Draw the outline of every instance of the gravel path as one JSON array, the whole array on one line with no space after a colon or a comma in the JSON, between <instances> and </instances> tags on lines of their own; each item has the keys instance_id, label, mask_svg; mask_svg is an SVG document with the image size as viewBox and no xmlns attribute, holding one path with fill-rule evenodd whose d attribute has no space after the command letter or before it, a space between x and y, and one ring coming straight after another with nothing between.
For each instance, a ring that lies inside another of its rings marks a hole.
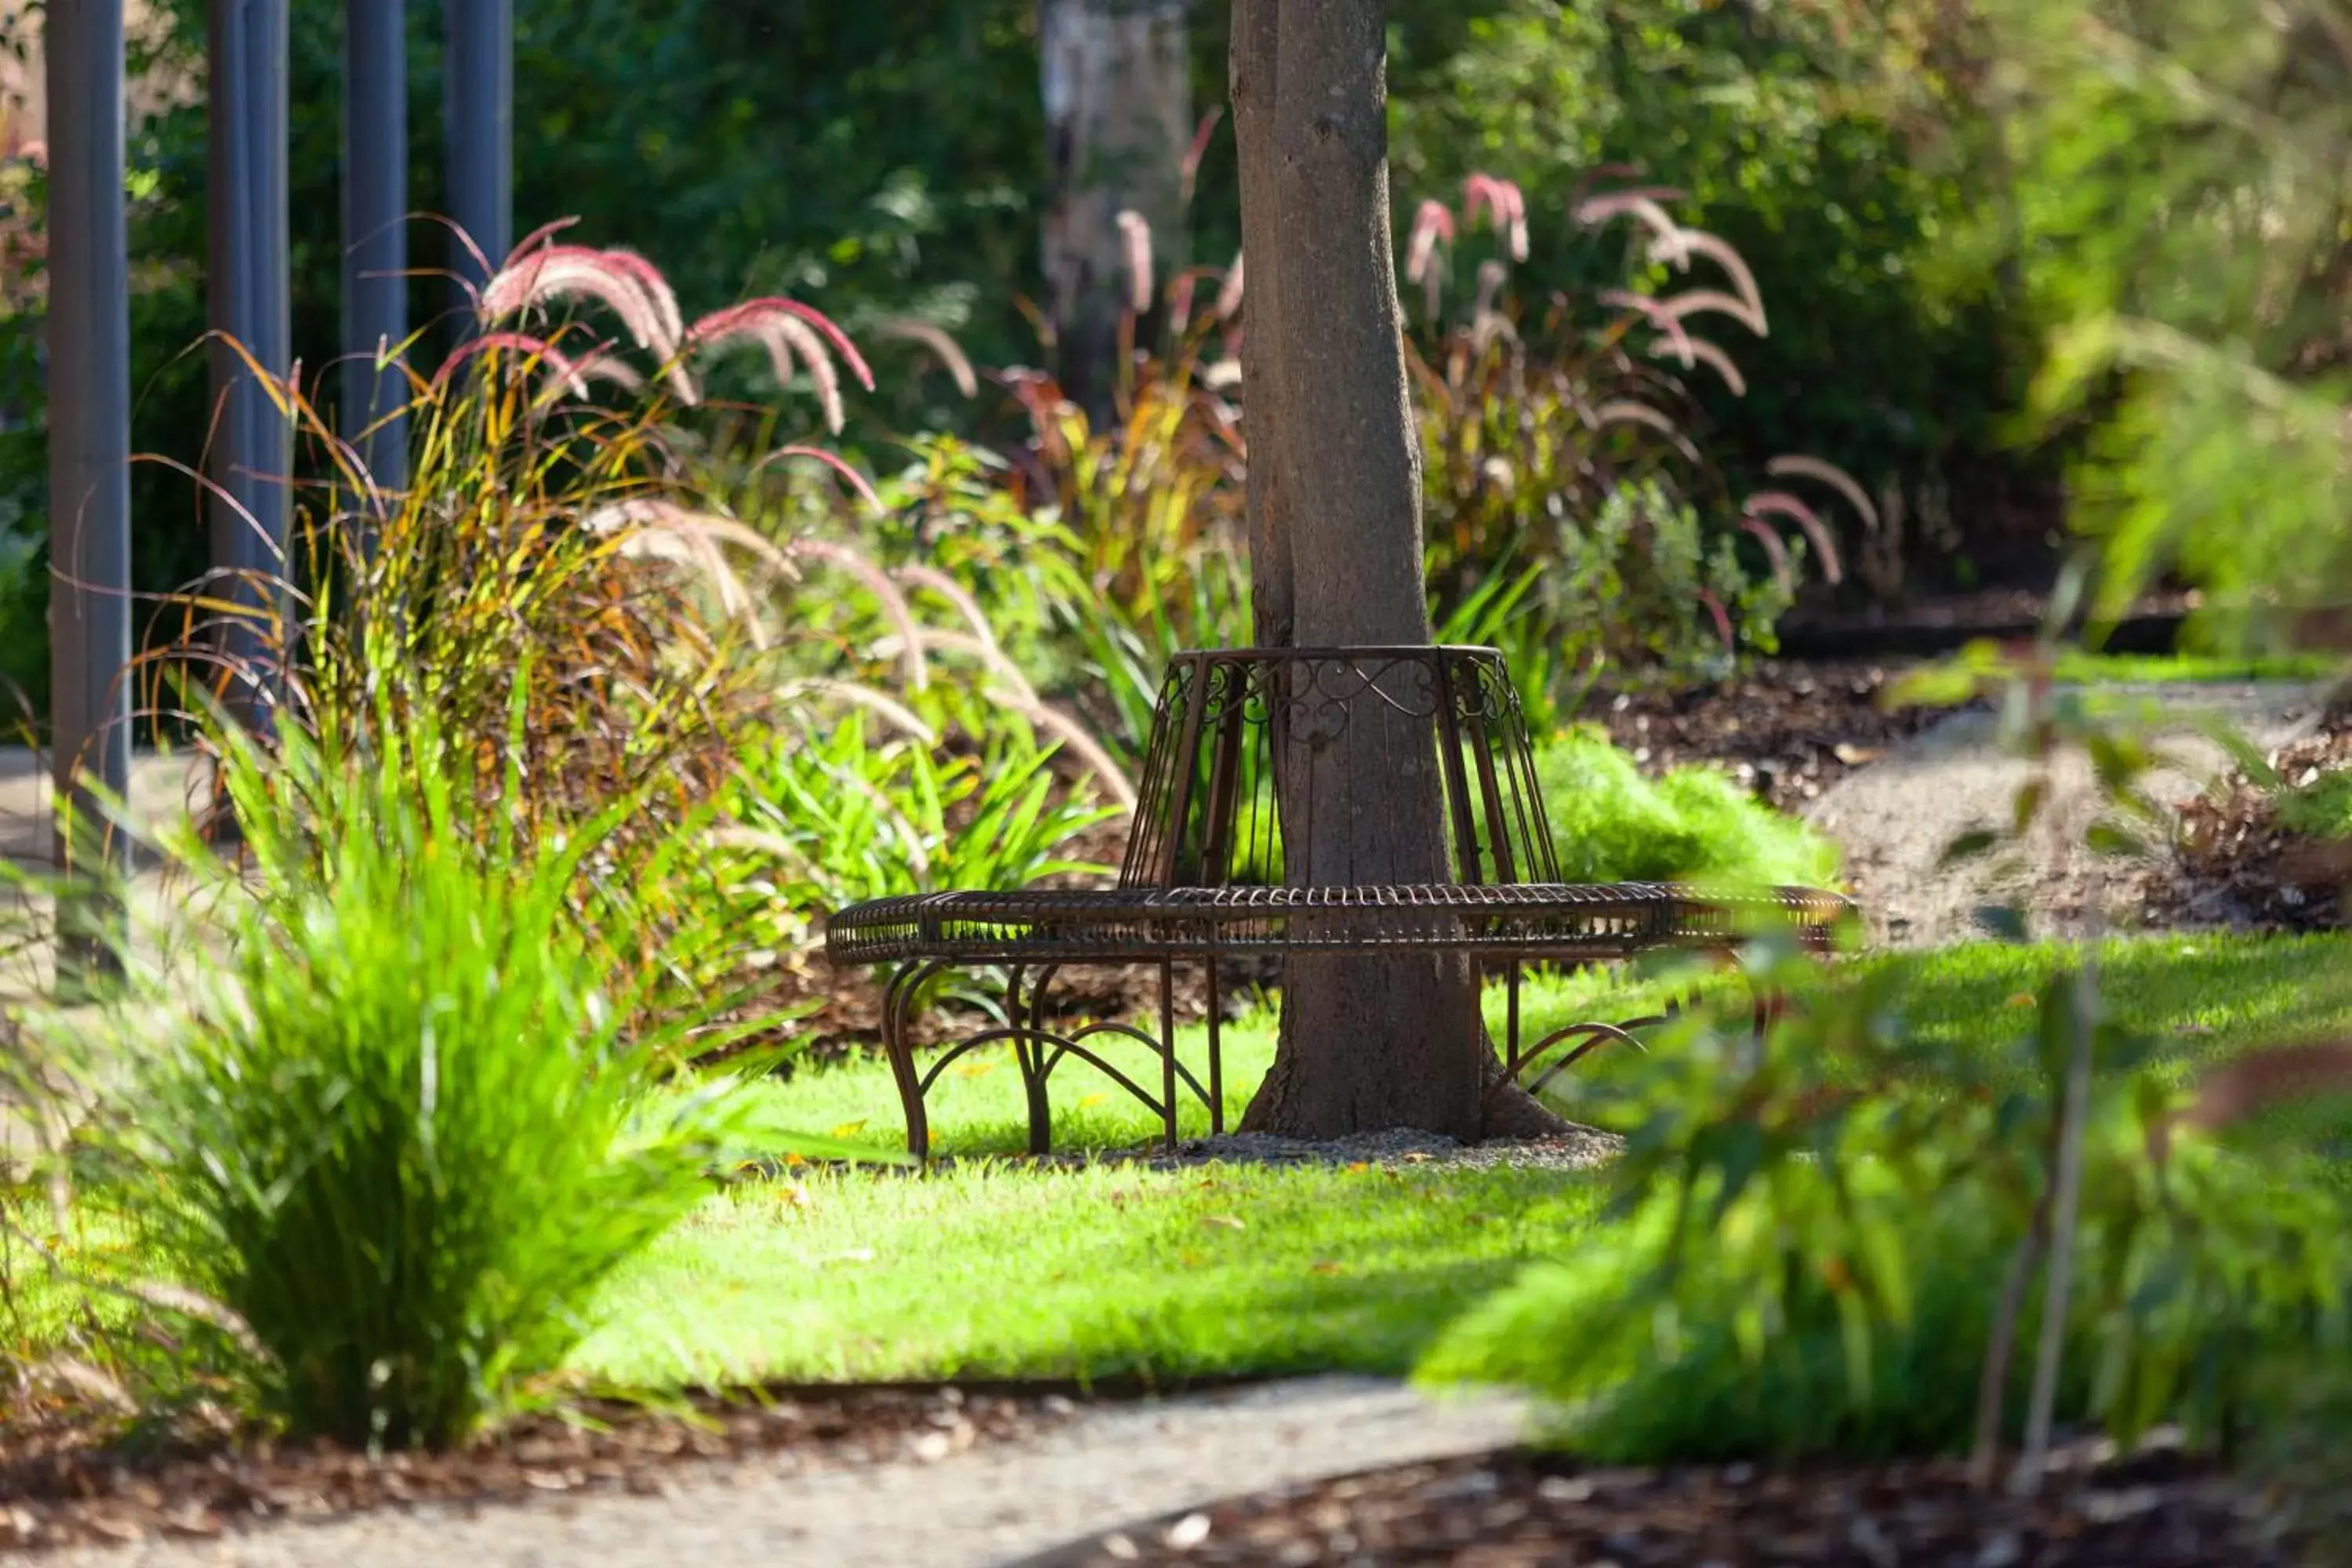
<instances>
[{"instance_id":1,"label":"gravel path","mask_svg":"<svg viewBox=\"0 0 2352 1568\"><path fill-rule=\"evenodd\" d=\"M471 1510L436 1509L356 1516L320 1525L289 1525L225 1541L62 1552L43 1559L62 1568L194 1568L201 1563L274 1568L331 1563L337 1568L411 1568L416 1564L532 1568L593 1563L599 1568L761 1568L921 1563L929 1568L999 1565L1077 1538L1269 1486L1299 1484L1370 1468L1480 1452L1513 1441L1523 1430L1525 1405L1498 1394L1437 1401L1383 1380L1328 1377L1091 1411L1034 1442L981 1447L931 1464L782 1476L756 1461L707 1471L678 1470L676 1489L662 1496L597 1495Z\"/></svg>"},{"instance_id":2,"label":"gravel path","mask_svg":"<svg viewBox=\"0 0 2352 1568\"><path fill-rule=\"evenodd\" d=\"M1891 751L1884 759L1832 784L1804 815L1840 843L1874 945L1932 946L1981 936L1973 911L2007 889L1990 861L1953 868L1937 866L1945 847L1966 830L2007 823L2028 765L2000 752L1996 715L1969 712L1949 718ZM2035 936L2074 936L2087 928L2094 906L2105 904L2108 929L2127 929L2137 922L2135 868L2101 864L2080 847L2082 831L2096 810L2097 794L2085 759L2073 753L2055 769L2048 828L2035 842L2021 883ZM2199 715L2218 715L2259 747L2274 748L2305 732L2316 718L2321 688L2279 683L2152 687L2122 693L2156 702L2172 731L2166 744L2189 761L2199 776L2172 772L2151 781L2150 794L2175 803L2194 791L2225 761L2221 748L2193 731Z\"/></svg>"}]
</instances>

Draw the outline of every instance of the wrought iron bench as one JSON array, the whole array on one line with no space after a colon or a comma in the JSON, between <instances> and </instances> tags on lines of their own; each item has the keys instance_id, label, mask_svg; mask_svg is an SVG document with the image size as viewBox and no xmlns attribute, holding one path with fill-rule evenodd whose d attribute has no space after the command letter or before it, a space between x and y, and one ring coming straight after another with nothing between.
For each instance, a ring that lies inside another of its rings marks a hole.
<instances>
[{"instance_id":1,"label":"wrought iron bench","mask_svg":"<svg viewBox=\"0 0 2352 1568\"><path fill-rule=\"evenodd\" d=\"M1223 1131L1220 961L1248 955L1410 950L1461 952L1507 984L1503 1069L1533 1090L1596 1047L1660 1019L1576 1023L1524 1043L1519 1018L1523 964L1600 964L1668 947L1725 952L1772 923L1821 950L1853 911L1842 895L1806 888L1727 898L1665 884L1562 884L1523 716L1500 654L1486 647L1407 647L1196 651L1176 655L1164 679L1140 780L1135 823L1115 888L1090 890L955 891L875 900L840 910L827 923L826 953L834 964L897 965L885 992L881 1037L904 1106L909 1152L929 1153L926 1095L952 1061L987 1045L1009 1043L1024 1088L1032 1152L1050 1152L1049 1079L1066 1058L1085 1060L1150 1108L1175 1143L1181 1088L1205 1102L1212 1131ZM1284 843L1276 762L1287 748L1299 764L1284 784L1291 802L1314 801L1314 769L1345 750L1331 743L1349 724L1388 725L1390 742L1433 754L1444 827L1447 880L1370 885L1316 874L1303 852ZM911 1027L925 987L948 969L992 966L1006 972L1003 1019L919 1065ZM1053 1027L1049 991L1062 969L1108 964L1157 966L1158 1034L1120 1019ZM1204 1082L1176 1055L1173 984L1178 965L1201 967L1208 992ZM1156 1091L1128 1076L1088 1043L1120 1036L1145 1045L1160 1068Z\"/></svg>"}]
</instances>

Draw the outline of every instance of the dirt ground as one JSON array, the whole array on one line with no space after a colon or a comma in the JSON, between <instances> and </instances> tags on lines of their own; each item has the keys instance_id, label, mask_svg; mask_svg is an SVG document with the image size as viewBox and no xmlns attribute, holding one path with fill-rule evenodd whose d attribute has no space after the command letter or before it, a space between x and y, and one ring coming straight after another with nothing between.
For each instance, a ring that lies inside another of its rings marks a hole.
<instances>
[{"instance_id":1,"label":"dirt ground","mask_svg":"<svg viewBox=\"0 0 2352 1568\"><path fill-rule=\"evenodd\" d=\"M1994 714L1968 711L1943 720L1827 786L1801 813L1840 844L1874 942L1906 947L1938 945L1982 934L1974 911L1999 898L2021 894L2034 936L2079 936L2097 920L2110 931L2151 924L2154 913L2145 889L2157 863L2103 860L2082 847L2083 832L2098 812L2098 797L2088 762L2075 753L2053 767L2046 820L2018 865L2005 865L1998 855L1954 868L1940 865L1947 846L1964 832L2007 823L2032 767L2002 752ZM2260 749L2275 749L2308 732L2318 719L2321 688L2300 685L2250 683L2143 689L2127 694L2144 698L2161 710L2165 744L2188 764L2152 779L2148 792L2160 802L2177 805L2225 769L2226 752L2197 731L2200 719L2219 718Z\"/></svg>"}]
</instances>

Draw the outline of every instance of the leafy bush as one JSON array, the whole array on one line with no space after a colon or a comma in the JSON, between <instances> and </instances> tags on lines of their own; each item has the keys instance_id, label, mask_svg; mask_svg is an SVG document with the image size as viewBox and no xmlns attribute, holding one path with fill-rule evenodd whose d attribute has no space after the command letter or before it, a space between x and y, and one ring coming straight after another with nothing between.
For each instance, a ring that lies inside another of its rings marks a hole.
<instances>
[{"instance_id":1,"label":"leafy bush","mask_svg":"<svg viewBox=\"0 0 2352 1568\"><path fill-rule=\"evenodd\" d=\"M2246 1154L2215 1138L2292 1079L2300 1065L2248 1058L2191 1098L2147 1067L2148 1048L2100 1019L2086 976L2062 974L2042 994L2037 1031L2012 1057L1954 1060L1911 1043L1902 1026L1898 976L1886 971L1822 992L1763 1049L1743 1034L1690 1022L1625 1068L1610 1115L1630 1130L1615 1230L1581 1241L1573 1260L1540 1266L1461 1323L1432 1356L1427 1376L1521 1382L1569 1409L1562 1441L1623 1461L1948 1450L1971 1445L1988 1465L2021 1373L2046 1375L2039 1356L2015 1353L2045 1301L2063 1315L2062 1359L2050 1367L2051 1414L2097 1419L2121 1442L2170 1420L2207 1441L2225 1441L2262 1422L2268 1368L2342 1355L2352 1257L2343 1245L2344 1199L2299 1158ZM2033 1287L2037 1259L2064 1254L2072 1289ZM1801 978L1768 955L1757 979L1786 986Z\"/></svg>"},{"instance_id":2,"label":"leafy bush","mask_svg":"<svg viewBox=\"0 0 2352 1568\"><path fill-rule=\"evenodd\" d=\"M2171 0L2128 5L2078 0L2046 5L2000 3L1982 5L2008 85L2005 110L2018 159L2017 194L2037 318L2055 322L2030 404L2037 432L2082 441L2072 482L2081 524L2102 546L2101 613L2119 613L2149 581L2178 569L2207 588L2201 628L2248 647L2280 647L2314 630L2300 612L2329 609L2352 566L2344 531L2344 419L2352 404L2352 342L2344 333L2344 280L2352 263L2352 204L2337 176L2352 149L2339 110L2352 79L2352 33L2339 0L2274 8L2252 22ZM2189 159L2151 157L2164 146L2195 146Z\"/></svg>"},{"instance_id":3,"label":"leafy bush","mask_svg":"<svg viewBox=\"0 0 2352 1568\"><path fill-rule=\"evenodd\" d=\"M1656 782L1643 777L1632 758L1594 728L1579 726L1538 744L1537 771L1563 877L1574 881L1692 880L1822 886L1834 883L1840 860L1834 846L1803 824L1772 811L1718 770L1702 767L1676 769Z\"/></svg>"},{"instance_id":4,"label":"leafy bush","mask_svg":"<svg viewBox=\"0 0 2352 1568\"><path fill-rule=\"evenodd\" d=\"M259 893L243 900L240 871L182 839L182 862L226 900L226 953L190 980L191 1012L110 1098L106 1200L121 1202L152 1229L159 1250L246 1328L265 1405L294 1432L358 1446L450 1445L558 1363L585 1329L582 1314L595 1286L707 1192L706 1168L730 1131L727 1096L661 1087L679 1025L664 1036L627 1037L642 998L611 992L570 904L581 865L606 847L617 809L560 841L530 839L520 823L480 843L467 820L473 780L445 734L388 716L368 737L282 735L273 758L232 740L224 759Z\"/></svg>"},{"instance_id":5,"label":"leafy bush","mask_svg":"<svg viewBox=\"0 0 2352 1568\"><path fill-rule=\"evenodd\" d=\"M1620 282L1625 261L1583 235L1571 211L1601 172L1624 168L1679 196L1674 210L1737 247L1775 301L1770 337L1740 351L1747 393L1710 381L1692 388L1714 432L1705 446L1742 487L1760 482L1769 458L1790 452L1816 453L1860 477L1893 525L1891 497L1915 520L1947 513L1988 545L2032 541L2050 522L2045 484L2005 448L2000 426L2019 405L2034 335L2022 301L2005 284L1982 219L2006 188L1982 110L1988 94L1936 38L1948 7L1810 3L1764 7L1710 5L1696 0L1612 0L1590 6L1515 0L1466 23L1467 47L1428 68L1427 87L1394 100L1392 149L1401 187L1444 190L1483 171L1525 188L1531 268L1577 300ZM1949 572L1929 536L1908 541L1915 565ZM1636 258L1640 271L1663 283L1668 268Z\"/></svg>"}]
</instances>

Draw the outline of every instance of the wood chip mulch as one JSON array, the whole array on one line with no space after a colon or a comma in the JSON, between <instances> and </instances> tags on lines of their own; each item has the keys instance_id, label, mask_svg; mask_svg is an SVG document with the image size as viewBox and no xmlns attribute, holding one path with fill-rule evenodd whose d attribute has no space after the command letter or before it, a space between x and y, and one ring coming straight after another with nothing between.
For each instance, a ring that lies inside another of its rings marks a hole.
<instances>
[{"instance_id":1,"label":"wood chip mulch","mask_svg":"<svg viewBox=\"0 0 2352 1568\"><path fill-rule=\"evenodd\" d=\"M1518 1450L1409 1466L1233 1500L1141 1529L1122 1530L1034 1560L1022 1568L1118 1568L1124 1564L1289 1568L1452 1563L1464 1568L2282 1568L2285 1561L2240 1490L2174 1453L2054 1471L2036 1499L1971 1489L1958 1464L1944 1462L1808 1469L1580 1470L1570 1462Z\"/></svg>"},{"instance_id":2,"label":"wood chip mulch","mask_svg":"<svg viewBox=\"0 0 2352 1568\"><path fill-rule=\"evenodd\" d=\"M1650 773L1696 763L1722 765L1777 809L1795 811L1847 773L1878 760L1892 745L1926 729L1953 710L1885 707L1886 697L1906 670L1896 665L1769 661L1727 680L1681 690L1629 691L1594 697L1586 714Z\"/></svg>"},{"instance_id":3,"label":"wood chip mulch","mask_svg":"<svg viewBox=\"0 0 2352 1568\"><path fill-rule=\"evenodd\" d=\"M140 1446L83 1416L0 1425L0 1555L80 1545L215 1537L262 1524L426 1503L484 1503L553 1493L610 1491L656 1494L668 1490L686 1465L761 1457L768 1467L813 1471L942 1459L982 1444L1024 1437L1062 1424L1078 1409L1064 1396L1007 1398L949 1389L849 1391L756 1404L700 1399L683 1415L596 1400L573 1405L572 1417L529 1416L450 1454L390 1453L375 1458L343 1448L248 1442L193 1431Z\"/></svg>"},{"instance_id":4,"label":"wood chip mulch","mask_svg":"<svg viewBox=\"0 0 2352 1568\"><path fill-rule=\"evenodd\" d=\"M2180 807L2173 856L2149 871L2137 897L2148 923L2177 929L2217 928L2277 933L2342 928L2347 923L2347 896L2352 893L2352 841L2318 838L2290 831L2279 823L2273 797L2241 774L2233 774L2218 791L2193 796ZM2352 714L2340 710L2327 715L2317 733L2277 750L2265 759L2287 786L2297 786L2352 765Z\"/></svg>"}]
</instances>

